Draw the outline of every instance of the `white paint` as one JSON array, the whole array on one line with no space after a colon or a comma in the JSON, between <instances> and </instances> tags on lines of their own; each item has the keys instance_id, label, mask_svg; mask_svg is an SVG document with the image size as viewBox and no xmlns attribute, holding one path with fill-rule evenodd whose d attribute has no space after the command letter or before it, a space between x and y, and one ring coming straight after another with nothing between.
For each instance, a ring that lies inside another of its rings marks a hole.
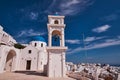
<instances>
[{"instance_id":1,"label":"white paint","mask_svg":"<svg viewBox=\"0 0 120 80\"><path fill-rule=\"evenodd\" d=\"M0 43L4 43L6 45L0 45L0 73L6 72L5 68L6 64L9 60L8 58L7 60L8 53L10 56L10 58L12 61L8 63L6 68L10 68L12 72L13 71L25 71L28 69L26 68L28 63L31 65L29 66L28 66L30 71L36 71L40 70L48 74L48 77L65 77L66 75L65 54L65 50L66 52L67 47L65 47L64 38L64 30L65 26L64 21L64 16L53 16L49 15L48 18L49 18L48 31L48 37L49 35L48 42L48 48L47 45L44 41L32 41L28 44L24 44L22 45L27 46L23 49L18 49L13 46L16 42L16 40L11 36L5 32L4 32L2 27L0 25ZM60 32L60 38L61 38L60 42L60 46L52 46L52 32L56 30ZM55 19L56 20L58 20L58 24L54 24ZM15 54L15 56L12 56L12 54ZM13 64L11 65L9 67L9 64ZM11 53L9 52L12 51Z\"/></svg>"}]
</instances>

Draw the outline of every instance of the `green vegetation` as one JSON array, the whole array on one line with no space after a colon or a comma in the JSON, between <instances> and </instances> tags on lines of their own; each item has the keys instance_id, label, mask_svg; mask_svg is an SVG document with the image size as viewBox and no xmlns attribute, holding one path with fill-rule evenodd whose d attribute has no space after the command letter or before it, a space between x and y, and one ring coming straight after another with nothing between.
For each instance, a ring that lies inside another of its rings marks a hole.
<instances>
[{"instance_id":1,"label":"green vegetation","mask_svg":"<svg viewBox=\"0 0 120 80\"><path fill-rule=\"evenodd\" d=\"M27 46L24 46L19 43L15 44L14 43L14 47L18 49L23 49Z\"/></svg>"}]
</instances>

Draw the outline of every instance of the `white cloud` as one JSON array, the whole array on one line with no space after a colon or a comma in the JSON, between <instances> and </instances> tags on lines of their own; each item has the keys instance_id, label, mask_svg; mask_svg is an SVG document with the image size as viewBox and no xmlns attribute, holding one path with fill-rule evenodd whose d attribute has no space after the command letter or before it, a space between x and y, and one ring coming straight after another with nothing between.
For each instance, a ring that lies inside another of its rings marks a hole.
<instances>
[{"instance_id":1,"label":"white cloud","mask_svg":"<svg viewBox=\"0 0 120 80\"><path fill-rule=\"evenodd\" d=\"M116 39L108 39L104 41L108 43L110 42L114 42L118 40Z\"/></svg>"},{"instance_id":2,"label":"white cloud","mask_svg":"<svg viewBox=\"0 0 120 80\"><path fill-rule=\"evenodd\" d=\"M66 40L66 43L73 44L80 44L80 40L76 39L74 40Z\"/></svg>"},{"instance_id":3,"label":"white cloud","mask_svg":"<svg viewBox=\"0 0 120 80\"><path fill-rule=\"evenodd\" d=\"M37 20L38 16L38 13L32 12L31 12L29 16L31 20Z\"/></svg>"},{"instance_id":4,"label":"white cloud","mask_svg":"<svg viewBox=\"0 0 120 80\"><path fill-rule=\"evenodd\" d=\"M120 40L116 40L112 39L108 41L107 39L106 41L102 43L98 43L94 44L91 46L92 45L87 46L87 50L89 50L94 49L107 47L115 45L120 45Z\"/></svg>"},{"instance_id":5,"label":"white cloud","mask_svg":"<svg viewBox=\"0 0 120 80\"><path fill-rule=\"evenodd\" d=\"M54 11L57 11L59 14L64 15L74 15L79 13L86 9L86 7L87 7L93 4L94 0L63 0L57 1L59 0L53 0L53 2L52 3L46 11L46 12L50 13L54 13ZM54 6L55 8L57 5L57 10L54 10Z\"/></svg>"},{"instance_id":6,"label":"white cloud","mask_svg":"<svg viewBox=\"0 0 120 80\"><path fill-rule=\"evenodd\" d=\"M77 47L77 48L67 51L68 54L75 53L85 50L85 49L81 47Z\"/></svg>"},{"instance_id":7,"label":"white cloud","mask_svg":"<svg viewBox=\"0 0 120 80\"><path fill-rule=\"evenodd\" d=\"M27 30L23 30L19 33L18 34L17 38L18 36L18 38L24 36L32 36L41 35L45 35L47 33L43 32L42 33L32 30L34 29L31 29Z\"/></svg>"},{"instance_id":8,"label":"white cloud","mask_svg":"<svg viewBox=\"0 0 120 80\"><path fill-rule=\"evenodd\" d=\"M116 36L119 38L120 40L120 36Z\"/></svg>"},{"instance_id":9,"label":"white cloud","mask_svg":"<svg viewBox=\"0 0 120 80\"><path fill-rule=\"evenodd\" d=\"M92 29L93 32L95 32L99 33L107 31L111 26L109 25L105 25Z\"/></svg>"},{"instance_id":10,"label":"white cloud","mask_svg":"<svg viewBox=\"0 0 120 80\"><path fill-rule=\"evenodd\" d=\"M67 7L67 8L75 4L77 4L81 2L78 0L69 0L66 2L66 6L65 3L60 5L62 7Z\"/></svg>"},{"instance_id":11,"label":"white cloud","mask_svg":"<svg viewBox=\"0 0 120 80\"><path fill-rule=\"evenodd\" d=\"M86 43L87 45L87 41L88 43L93 41L98 40L105 38L104 36L102 37L88 37L84 40ZM73 44L80 44L82 41L78 39L69 39L64 41L66 41L66 43Z\"/></svg>"},{"instance_id":12,"label":"white cloud","mask_svg":"<svg viewBox=\"0 0 120 80\"><path fill-rule=\"evenodd\" d=\"M28 42L28 40L26 39L23 40L23 39L19 41L19 43L24 44Z\"/></svg>"},{"instance_id":13,"label":"white cloud","mask_svg":"<svg viewBox=\"0 0 120 80\"><path fill-rule=\"evenodd\" d=\"M64 15L73 15L77 14L81 12L85 9L86 9L86 7L90 5L90 0L85 0L87 1L83 0L65 0L67 1L62 0L64 1L60 4L60 8L59 6L61 12L60 13Z\"/></svg>"},{"instance_id":14,"label":"white cloud","mask_svg":"<svg viewBox=\"0 0 120 80\"><path fill-rule=\"evenodd\" d=\"M84 40L87 42L90 42L96 40L96 38L94 37L88 37Z\"/></svg>"},{"instance_id":15,"label":"white cloud","mask_svg":"<svg viewBox=\"0 0 120 80\"><path fill-rule=\"evenodd\" d=\"M87 42L89 42L102 39L105 38L104 36L102 37L88 37L84 40Z\"/></svg>"},{"instance_id":16,"label":"white cloud","mask_svg":"<svg viewBox=\"0 0 120 80\"><path fill-rule=\"evenodd\" d=\"M97 43L93 43L87 46L85 47L87 48L78 47L72 50L70 50L66 53L75 53L85 50L85 49L88 50L96 49L103 48L116 45L120 45L120 39L116 38L118 39L108 39L104 40L104 42Z\"/></svg>"},{"instance_id":17,"label":"white cloud","mask_svg":"<svg viewBox=\"0 0 120 80\"><path fill-rule=\"evenodd\" d=\"M111 14L106 16L102 18L101 19L101 20L108 21L113 21L118 19L119 17L119 15L115 13L116 14Z\"/></svg>"},{"instance_id":18,"label":"white cloud","mask_svg":"<svg viewBox=\"0 0 120 80\"><path fill-rule=\"evenodd\" d=\"M67 51L68 52L72 50L73 49L68 48Z\"/></svg>"},{"instance_id":19,"label":"white cloud","mask_svg":"<svg viewBox=\"0 0 120 80\"><path fill-rule=\"evenodd\" d=\"M118 10L114 11L113 12L113 13L107 15L100 18L100 20L105 21L114 21L119 19L120 17L120 11Z\"/></svg>"}]
</instances>

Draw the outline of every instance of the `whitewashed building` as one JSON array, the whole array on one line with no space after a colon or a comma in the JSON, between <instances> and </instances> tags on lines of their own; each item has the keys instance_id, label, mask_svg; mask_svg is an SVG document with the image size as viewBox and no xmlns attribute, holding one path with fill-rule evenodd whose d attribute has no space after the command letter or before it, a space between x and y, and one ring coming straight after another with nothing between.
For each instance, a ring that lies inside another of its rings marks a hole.
<instances>
[{"instance_id":1,"label":"whitewashed building","mask_svg":"<svg viewBox=\"0 0 120 80\"><path fill-rule=\"evenodd\" d=\"M15 45L17 43L15 39L4 31L2 26L0 26L0 73L6 72L9 71L27 71L25 70L34 71L41 71L46 72L47 76L50 77L65 77L66 72L65 65L65 52L67 48L66 46L65 48L64 31L65 27L64 20L64 16L54 15L49 15L48 18L48 25L47 23L48 31L48 47L44 38L40 36L36 36L29 44L23 45L26 46L22 49L18 49L14 47L14 43ZM55 39L59 39L59 45L56 45L58 46L52 44L54 36L55 36Z\"/></svg>"}]
</instances>

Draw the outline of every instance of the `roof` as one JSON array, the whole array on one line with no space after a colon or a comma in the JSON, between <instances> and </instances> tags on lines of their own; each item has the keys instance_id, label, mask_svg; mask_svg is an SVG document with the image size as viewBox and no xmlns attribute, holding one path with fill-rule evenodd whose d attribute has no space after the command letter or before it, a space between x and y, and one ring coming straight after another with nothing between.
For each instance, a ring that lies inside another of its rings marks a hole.
<instances>
[{"instance_id":1,"label":"roof","mask_svg":"<svg viewBox=\"0 0 120 80\"><path fill-rule=\"evenodd\" d=\"M44 38L41 36L33 36L31 40L32 41L37 41L46 42Z\"/></svg>"}]
</instances>

